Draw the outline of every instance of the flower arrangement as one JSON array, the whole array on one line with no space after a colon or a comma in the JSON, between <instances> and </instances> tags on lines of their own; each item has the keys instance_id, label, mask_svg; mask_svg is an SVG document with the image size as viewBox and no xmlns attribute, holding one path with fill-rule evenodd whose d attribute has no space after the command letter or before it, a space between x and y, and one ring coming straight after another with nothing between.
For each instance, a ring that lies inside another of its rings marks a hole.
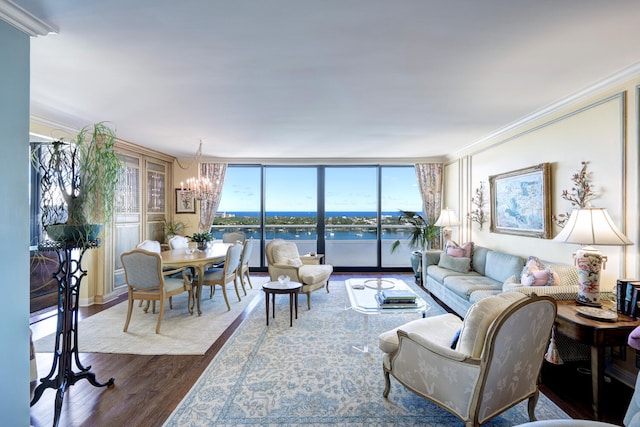
<instances>
[{"instance_id":1,"label":"flower arrangement","mask_svg":"<svg viewBox=\"0 0 640 427\"><path fill-rule=\"evenodd\" d=\"M187 236L191 241L196 242L208 242L214 240L213 236L208 232L197 232L199 233L194 233L190 236Z\"/></svg>"},{"instance_id":2,"label":"flower arrangement","mask_svg":"<svg viewBox=\"0 0 640 427\"><path fill-rule=\"evenodd\" d=\"M571 189L571 193L567 190L563 190L561 196L563 199L569 201L573 207L582 208L588 207L591 201L599 196L594 192L589 171L587 172L588 161L583 161L581 169L572 175L571 179L574 185ZM570 211L552 216L552 221L560 227L564 227L570 216Z\"/></svg>"},{"instance_id":3,"label":"flower arrangement","mask_svg":"<svg viewBox=\"0 0 640 427\"><path fill-rule=\"evenodd\" d=\"M470 212L467 215L470 220L479 224L480 231L482 230L484 222L486 222L486 219L484 209L486 202L484 194L485 187L484 186L484 182L481 181L479 187L475 189L475 196L471 198L471 203L475 208Z\"/></svg>"}]
</instances>

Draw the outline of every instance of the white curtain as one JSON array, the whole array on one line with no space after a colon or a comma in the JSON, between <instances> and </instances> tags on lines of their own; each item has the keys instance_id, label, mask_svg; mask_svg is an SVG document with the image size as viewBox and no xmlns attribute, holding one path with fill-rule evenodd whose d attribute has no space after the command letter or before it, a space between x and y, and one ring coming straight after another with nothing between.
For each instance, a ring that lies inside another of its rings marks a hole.
<instances>
[{"instance_id":1,"label":"white curtain","mask_svg":"<svg viewBox=\"0 0 640 427\"><path fill-rule=\"evenodd\" d=\"M434 224L438 217L441 211L443 186L442 176L443 172L443 163L424 163L415 165L416 174L423 203L423 211L425 216L425 220L430 224ZM435 244L438 244L436 240Z\"/></svg>"},{"instance_id":2,"label":"white curtain","mask_svg":"<svg viewBox=\"0 0 640 427\"><path fill-rule=\"evenodd\" d=\"M209 179L212 184L214 194L213 198L200 201L200 211L199 232L206 232L210 231L212 225L219 205L226 172L227 164L225 163L202 163L200 166L200 176Z\"/></svg>"}]
</instances>

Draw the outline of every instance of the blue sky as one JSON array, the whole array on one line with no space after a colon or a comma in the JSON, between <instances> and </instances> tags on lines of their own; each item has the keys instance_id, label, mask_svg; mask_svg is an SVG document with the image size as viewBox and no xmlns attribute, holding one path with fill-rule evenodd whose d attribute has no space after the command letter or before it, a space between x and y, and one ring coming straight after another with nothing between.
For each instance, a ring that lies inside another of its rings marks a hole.
<instances>
[{"instance_id":1,"label":"blue sky","mask_svg":"<svg viewBox=\"0 0 640 427\"><path fill-rule=\"evenodd\" d=\"M376 167L332 167L326 168L325 201L325 210L330 211L377 211L376 192ZM301 167L272 167L266 169L266 211L315 211L317 206L316 193L316 169ZM219 212L248 211L258 211L260 206L260 169L256 167L228 167ZM383 168L382 177L382 211L395 211L399 209L421 211L421 202L413 167L402 168L398 167Z\"/></svg>"}]
</instances>

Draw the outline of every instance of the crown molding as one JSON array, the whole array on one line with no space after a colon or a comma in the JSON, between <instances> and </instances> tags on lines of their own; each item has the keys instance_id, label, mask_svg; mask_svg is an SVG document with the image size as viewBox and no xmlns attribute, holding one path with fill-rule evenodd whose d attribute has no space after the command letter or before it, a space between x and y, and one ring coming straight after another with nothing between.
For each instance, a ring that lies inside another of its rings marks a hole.
<instances>
[{"instance_id":1,"label":"crown molding","mask_svg":"<svg viewBox=\"0 0 640 427\"><path fill-rule=\"evenodd\" d=\"M452 154L450 158L455 158L466 152L470 151L475 147L479 146L519 128L523 127L553 113L557 112L597 95L606 90L640 75L640 62L637 62L583 89L544 107L534 111L530 114L495 131L475 141Z\"/></svg>"},{"instance_id":2,"label":"crown molding","mask_svg":"<svg viewBox=\"0 0 640 427\"><path fill-rule=\"evenodd\" d=\"M36 17L21 7L8 0L0 0L0 18L20 30L32 37L43 36L50 34L56 34L58 30L42 20Z\"/></svg>"}]
</instances>

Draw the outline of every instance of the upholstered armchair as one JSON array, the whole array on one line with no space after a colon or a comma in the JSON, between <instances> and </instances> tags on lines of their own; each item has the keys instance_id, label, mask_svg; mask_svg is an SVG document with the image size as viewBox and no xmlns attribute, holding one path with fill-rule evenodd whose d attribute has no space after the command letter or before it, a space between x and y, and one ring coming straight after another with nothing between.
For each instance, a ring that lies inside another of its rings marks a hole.
<instances>
[{"instance_id":1,"label":"upholstered armchair","mask_svg":"<svg viewBox=\"0 0 640 427\"><path fill-rule=\"evenodd\" d=\"M530 421L535 421L534 412L539 393L537 382L545 352L548 347L552 327L556 314L556 303L551 297L529 297L517 292L507 292L480 300L471 307L464 321L452 314L448 314L415 320L380 335L379 345L384 354L383 369L385 380L384 396L389 397L391 375L411 391L429 400L454 414L468 426L478 426L527 398Z\"/></svg>"},{"instance_id":2,"label":"upholstered armchair","mask_svg":"<svg viewBox=\"0 0 640 427\"><path fill-rule=\"evenodd\" d=\"M310 296L311 292L325 287L329 293L329 278L333 271L333 266L325 264L313 265L307 265L303 264L300 258L296 244L280 239L274 239L267 244L265 249L268 265L268 272L272 281L276 281L278 277L282 275L290 277L291 281L297 282L302 284L301 292L307 294L307 304L309 309L311 309Z\"/></svg>"}]
</instances>

